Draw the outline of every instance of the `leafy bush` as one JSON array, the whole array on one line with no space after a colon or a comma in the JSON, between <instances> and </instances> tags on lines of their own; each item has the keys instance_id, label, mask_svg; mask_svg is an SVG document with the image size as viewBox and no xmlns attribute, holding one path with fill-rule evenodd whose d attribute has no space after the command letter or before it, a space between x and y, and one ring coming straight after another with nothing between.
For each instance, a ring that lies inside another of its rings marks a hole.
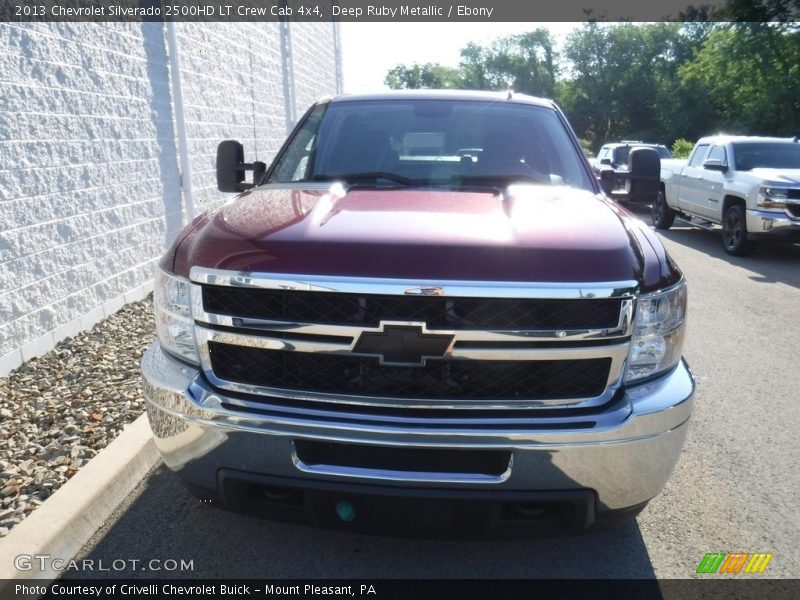
<instances>
[{"instance_id":1,"label":"leafy bush","mask_svg":"<svg viewBox=\"0 0 800 600\"><path fill-rule=\"evenodd\" d=\"M672 148L672 152L675 158L682 159L687 159L689 156L694 146L693 143L683 138L679 138L673 143Z\"/></svg>"},{"instance_id":2,"label":"leafy bush","mask_svg":"<svg viewBox=\"0 0 800 600\"><path fill-rule=\"evenodd\" d=\"M584 153L587 158L592 158L596 155L592 150L592 144L590 140L583 138L579 138L579 142Z\"/></svg>"}]
</instances>

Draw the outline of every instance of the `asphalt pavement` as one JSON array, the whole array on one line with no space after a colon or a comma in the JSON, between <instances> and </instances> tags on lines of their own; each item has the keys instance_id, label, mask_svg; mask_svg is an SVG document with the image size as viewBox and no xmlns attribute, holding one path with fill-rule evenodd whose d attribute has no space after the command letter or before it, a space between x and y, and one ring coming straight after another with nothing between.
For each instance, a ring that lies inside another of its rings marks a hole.
<instances>
[{"instance_id":1,"label":"asphalt pavement","mask_svg":"<svg viewBox=\"0 0 800 600\"><path fill-rule=\"evenodd\" d=\"M685 450L667 487L632 524L617 530L585 536L527 541L424 541L349 534L249 518L222 511L192 498L163 466L152 471L78 556L96 561L168 559L192 561L193 570L164 572L133 570L82 572L81 577L128 576L295 578L496 578L574 577L609 578L691 578L705 552L773 552L767 573L772 577L800 578L800 519L797 508L800 481L800 246L762 244L750 258L730 257L723 252L720 233L700 230L678 223L661 238L685 274L689 287L689 321L685 355L697 379L696 405Z\"/></svg>"}]
</instances>

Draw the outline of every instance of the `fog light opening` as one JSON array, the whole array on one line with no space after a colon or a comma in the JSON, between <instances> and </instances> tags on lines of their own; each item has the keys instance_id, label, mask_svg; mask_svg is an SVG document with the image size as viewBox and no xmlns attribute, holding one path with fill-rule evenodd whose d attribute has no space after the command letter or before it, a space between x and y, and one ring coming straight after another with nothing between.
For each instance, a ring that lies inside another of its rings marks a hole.
<instances>
[{"instance_id":1,"label":"fog light opening","mask_svg":"<svg viewBox=\"0 0 800 600\"><path fill-rule=\"evenodd\" d=\"M352 522L355 518L355 509L353 505L349 502L345 500L339 501L336 506L336 511L337 515L341 521L346 522Z\"/></svg>"}]
</instances>

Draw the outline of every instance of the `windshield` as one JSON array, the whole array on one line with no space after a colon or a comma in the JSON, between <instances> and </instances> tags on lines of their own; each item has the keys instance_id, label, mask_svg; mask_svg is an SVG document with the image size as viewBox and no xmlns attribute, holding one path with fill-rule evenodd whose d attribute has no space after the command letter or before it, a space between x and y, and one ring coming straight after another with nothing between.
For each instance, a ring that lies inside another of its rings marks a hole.
<instances>
[{"instance_id":1,"label":"windshield","mask_svg":"<svg viewBox=\"0 0 800 600\"><path fill-rule=\"evenodd\" d=\"M672 153L667 147L663 146L658 146L654 148L658 151L660 158L665 159L672 159L673 157Z\"/></svg>"},{"instance_id":2,"label":"windshield","mask_svg":"<svg viewBox=\"0 0 800 600\"><path fill-rule=\"evenodd\" d=\"M671 159L673 156L670 150L664 146L656 146L638 145L636 146L623 146L616 149L614 155L614 162L620 164L628 164L630 152L633 148L650 148L657 151L661 159Z\"/></svg>"},{"instance_id":3,"label":"windshield","mask_svg":"<svg viewBox=\"0 0 800 600\"><path fill-rule=\"evenodd\" d=\"M759 142L734 143L735 170L746 171L757 168L800 169L800 144L789 142Z\"/></svg>"},{"instance_id":4,"label":"windshield","mask_svg":"<svg viewBox=\"0 0 800 600\"><path fill-rule=\"evenodd\" d=\"M316 108L298 130L276 164L269 179L271 183L340 180L352 183L367 183L391 186L413 186L506 185L516 181L573 186L593 191L592 183L566 128L552 108L501 101L399 99L336 102Z\"/></svg>"}]
</instances>

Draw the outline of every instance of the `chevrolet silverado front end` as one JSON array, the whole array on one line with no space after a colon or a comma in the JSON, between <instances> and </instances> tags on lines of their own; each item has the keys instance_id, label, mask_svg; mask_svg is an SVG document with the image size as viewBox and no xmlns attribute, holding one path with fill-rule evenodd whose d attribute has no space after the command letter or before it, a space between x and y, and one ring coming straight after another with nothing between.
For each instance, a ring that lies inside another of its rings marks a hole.
<instances>
[{"instance_id":1,"label":"chevrolet silverado front end","mask_svg":"<svg viewBox=\"0 0 800 600\"><path fill-rule=\"evenodd\" d=\"M565 118L553 103L521 96L420 92L336 98L312 106L255 187L243 183L241 147L220 149L221 188L245 190L238 198L199 218L182 233L159 264L154 302L159 336L142 362L149 419L163 459L199 497L238 511L341 528L413 535L524 536L591 529L632 519L665 485L683 446L693 402L694 381L682 357L686 304L686 283L654 233L603 194ZM224 172L232 148L234 175Z\"/></svg>"}]
</instances>

